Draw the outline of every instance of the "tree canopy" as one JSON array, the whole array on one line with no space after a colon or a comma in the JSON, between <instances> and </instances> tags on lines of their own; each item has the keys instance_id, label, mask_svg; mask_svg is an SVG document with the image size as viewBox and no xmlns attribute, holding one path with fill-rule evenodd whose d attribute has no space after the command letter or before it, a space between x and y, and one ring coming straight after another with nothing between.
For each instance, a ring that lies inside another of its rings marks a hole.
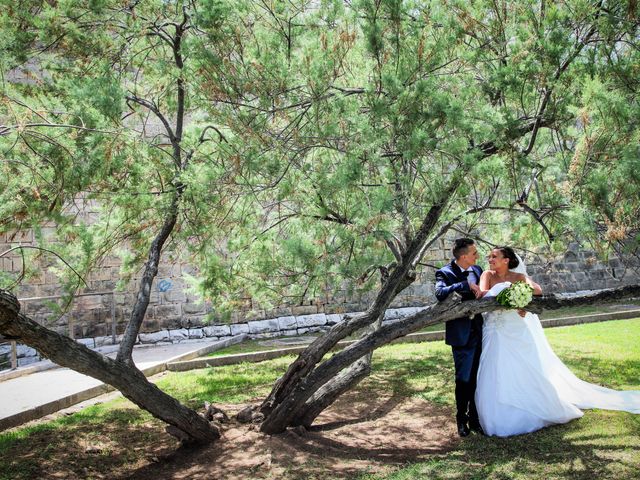
<instances>
[{"instance_id":1,"label":"tree canopy","mask_svg":"<svg viewBox=\"0 0 640 480\"><path fill-rule=\"evenodd\" d=\"M424 253L449 231L490 243L512 243L539 253L557 253L570 238L586 242L604 253L636 254L640 237L638 103L638 22L635 2L593 0L539 1L298 0L289 2L204 0L126 2L111 0L86 2L33 0L7 4L0 15L0 30L9 43L0 55L2 69L0 231L33 228L40 245L54 251L80 273L89 271L107 255L123 256L122 282L140 271L139 290L116 366L131 366L131 349L143 321L162 252L183 255L199 267L197 288L220 309L233 309L246 296L263 305L297 302L346 290L373 291L367 312L347 320L311 346L291 367L262 405L263 431L274 432L296 423L307 424L332 400L366 373L371 349L343 361L345 376L329 375L323 356L344 336L378 321L392 300L414 280L424 265ZM49 222L56 225L53 237L42 227ZM205 427L194 435L211 438ZM169 424L187 428L170 416Z\"/></svg>"}]
</instances>

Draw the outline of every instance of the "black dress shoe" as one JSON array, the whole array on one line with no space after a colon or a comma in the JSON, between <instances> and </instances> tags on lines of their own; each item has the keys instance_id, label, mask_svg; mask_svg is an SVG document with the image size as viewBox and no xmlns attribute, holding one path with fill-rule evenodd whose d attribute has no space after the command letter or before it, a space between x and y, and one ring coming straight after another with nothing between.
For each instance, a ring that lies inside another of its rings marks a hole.
<instances>
[{"instance_id":1,"label":"black dress shoe","mask_svg":"<svg viewBox=\"0 0 640 480\"><path fill-rule=\"evenodd\" d=\"M461 437L465 437L469 435L470 434L470 430L466 423L467 422L457 422L458 432L459 436Z\"/></svg>"},{"instance_id":2,"label":"black dress shoe","mask_svg":"<svg viewBox=\"0 0 640 480\"><path fill-rule=\"evenodd\" d=\"M470 430L480 435L485 435L485 433L482 428L480 424L481 423L478 423L470 422L469 427Z\"/></svg>"}]
</instances>

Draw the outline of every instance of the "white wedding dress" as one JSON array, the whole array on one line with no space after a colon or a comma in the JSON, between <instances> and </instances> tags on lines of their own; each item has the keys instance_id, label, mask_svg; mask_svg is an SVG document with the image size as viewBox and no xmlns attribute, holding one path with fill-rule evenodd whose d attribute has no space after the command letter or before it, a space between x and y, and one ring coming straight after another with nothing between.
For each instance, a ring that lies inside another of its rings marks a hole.
<instances>
[{"instance_id":1,"label":"white wedding dress","mask_svg":"<svg viewBox=\"0 0 640 480\"><path fill-rule=\"evenodd\" d=\"M480 423L486 434L504 437L532 432L549 425L565 423L583 415L582 409L596 408L640 413L640 391L617 391L582 381L573 374L553 352L546 338L537 315L529 313L522 319L515 310L484 313L482 349L475 397ZM505 282L493 286L485 296L495 296L511 283Z\"/></svg>"}]
</instances>

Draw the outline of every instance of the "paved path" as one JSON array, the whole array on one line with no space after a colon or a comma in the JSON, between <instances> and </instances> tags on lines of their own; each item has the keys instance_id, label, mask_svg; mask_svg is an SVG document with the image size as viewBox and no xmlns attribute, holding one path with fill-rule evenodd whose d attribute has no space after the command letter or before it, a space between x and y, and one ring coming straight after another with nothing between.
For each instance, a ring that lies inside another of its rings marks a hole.
<instances>
[{"instance_id":1,"label":"paved path","mask_svg":"<svg viewBox=\"0 0 640 480\"><path fill-rule=\"evenodd\" d=\"M104 384L100 381L67 368L54 368L27 374L0 382L0 431L41 417L80 402L112 390L110 386ZM134 349L133 357L137 366L149 376L164 370L167 362L198 357L223 346L222 342L209 340L201 342L188 342L158 346L142 346ZM39 362L44 367L51 362ZM111 357L115 357L115 352L106 354ZM244 338L236 338L235 343Z\"/></svg>"}]
</instances>

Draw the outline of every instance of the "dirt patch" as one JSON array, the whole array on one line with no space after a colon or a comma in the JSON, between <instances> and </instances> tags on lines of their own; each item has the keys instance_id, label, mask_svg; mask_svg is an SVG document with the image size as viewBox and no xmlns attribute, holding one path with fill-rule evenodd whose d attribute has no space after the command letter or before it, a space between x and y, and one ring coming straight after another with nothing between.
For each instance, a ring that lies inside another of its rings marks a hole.
<instances>
[{"instance_id":1,"label":"dirt patch","mask_svg":"<svg viewBox=\"0 0 640 480\"><path fill-rule=\"evenodd\" d=\"M456 435L451 407L436 406L422 400L390 395L384 396L372 390L362 389L344 395L320 416L309 431L299 428L274 436L263 435L255 426L233 422L224 426L223 437L212 445L199 448L182 448L175 439L164 432L164 423L153 419L146 420L144 413L133 406L109 411L98 419L89 421L70 418L63 428L55 428L46 423L32 424L36 429L7 448L0 457L0 478L25 479L133 479L144 480L177 479L310 479L343 478L365 472L383 472L403 464L429 459L455 448L459 440ZM231 416L238 412L244 405L222 405L223 409Z\"/></svg>"},{"instance_id":2,"label":"dirt patch","mask_svg":"<svg viewBox=\"0 0 640 480\"><path fill-rule=\"evenodd\" d=\"M365 400L362 395L344 395L338 402L319 417L311 430L295 429L280 435L266 436L250 426L234 424L224 431L223 438L211 446L193 450L179 449L153 463L128 473L125 477L139 480L176 479L211 479L215 478L236 479L286 478L290 479L337 478L346 477L362 472L380 472L408 462L416 462L451 450L458 442L450 408L437 407L422 400L391 397ZM237 412L238 406L228 408Z\"/></svg>"}]
</instances>

